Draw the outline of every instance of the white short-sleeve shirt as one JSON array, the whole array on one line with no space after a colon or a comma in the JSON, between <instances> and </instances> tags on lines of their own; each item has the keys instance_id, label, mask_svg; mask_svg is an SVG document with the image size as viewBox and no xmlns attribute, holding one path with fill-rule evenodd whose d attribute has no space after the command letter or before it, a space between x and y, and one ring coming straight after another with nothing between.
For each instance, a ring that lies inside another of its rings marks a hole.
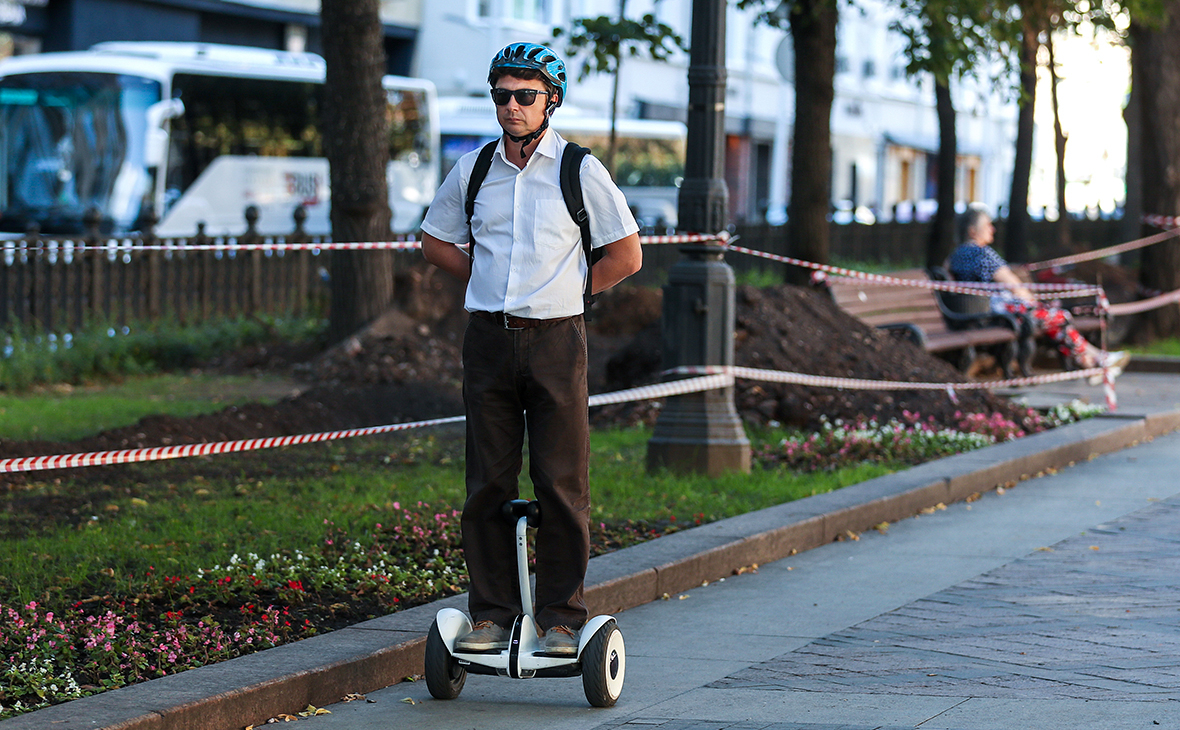
<instances>
[{"instance_id":1,"label":"white short-sleeve shirt","mask_svg":"<svg viewBox=\"0 0 1180 730\"><path fill-rule=\"evenodd\" d=\"M503 312L515 316L545 320L582 314L587 264L582 249L580 228L573 220L565 204L560 185L560 159L566 143L554 130L548 129L522 170L504 158L504 137L500 139L486 177L476 198L469 236L475 239L471 280L466 290L465 307L468 311ZM580 169L585 207L588 214L594 249L636 233L639 229L623 195L599 160L588 154ZM461 157L438 190L421 227L424 232L448 243L463 244L469 241L465 207L467 185L478 154L478 149Z\"/></svg>"}]
</instances>

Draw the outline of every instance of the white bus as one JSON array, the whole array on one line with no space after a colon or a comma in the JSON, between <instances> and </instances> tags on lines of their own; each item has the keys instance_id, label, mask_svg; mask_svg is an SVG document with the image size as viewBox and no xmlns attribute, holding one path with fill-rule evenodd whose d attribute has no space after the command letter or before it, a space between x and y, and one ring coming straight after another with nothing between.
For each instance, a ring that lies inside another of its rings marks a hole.
<instances>
[{"instance_id":1,"label":"white bus","mask_svg":"<svg viewBox=\"0 0 1180 730\"><path fill-rule=\"evenodd\" d=\"M81 233L85 211L95 207L101 214L103 232L135 231L149 206L160 219L156 232L163 237L193 236L200 221L209 235L238 235L245 230L244 209L251 204L259 208L258 231L267 234L291 232L295 206L307 207L306 231L315 234L329 233L329 172L320 122L325 66L320 55L211 44L151 42L101 42L87 51L19 56L0 63L0 232L23 233L34 223L45 233ZM393 233L415 230L439 183L439 131L434 87L429 81L388 76L383 80L388 102L390 162L387 172Z\"/></svg>"}]
</instances>

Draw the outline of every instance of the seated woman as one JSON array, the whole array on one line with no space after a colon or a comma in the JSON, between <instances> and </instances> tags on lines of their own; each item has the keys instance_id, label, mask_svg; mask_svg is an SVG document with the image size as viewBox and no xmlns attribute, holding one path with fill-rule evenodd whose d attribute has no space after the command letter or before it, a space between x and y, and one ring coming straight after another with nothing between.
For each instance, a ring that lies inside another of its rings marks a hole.
<instances>
[{"instance_id":1,"label":"seated woman","mask_svg":"<svg viewBox=\"0 0 1180 730\"><path fill-rule=\"evenodd\" d=\"M1005 284L1007 288L996 291L991 297L991 308L993 312L1024 315L1033 322L1038 334L1043 333L1054 341L1063 356L1072 357L1082 368L1103 367L1113 369L1116 376L1129 361L1129 354L1123 351L1106 352L1089 343L1071 323L1070 315L1066 311L1046 305L1038 300L1013 271L1002 257L990 247L995 233L990 216L983 209L971 208L959 217L958 226L961 243L952 253L947 262L947 268L955 279L966 282L994 282Z\"/></svg>"}]
</instances>

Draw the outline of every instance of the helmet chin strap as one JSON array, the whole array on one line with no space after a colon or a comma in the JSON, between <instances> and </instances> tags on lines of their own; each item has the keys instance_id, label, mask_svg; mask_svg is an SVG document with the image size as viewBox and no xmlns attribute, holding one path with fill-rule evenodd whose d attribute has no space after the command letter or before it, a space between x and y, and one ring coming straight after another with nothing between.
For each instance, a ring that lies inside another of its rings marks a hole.
<instances>
[{"instance_id":1,"label":"helmet chin strap","mask_svg":"<svg viewBox=\"0 0 1180 730\"><path fill-rule=\"evenodd\" d=\"M551 102L546 107L544 119L540 126L532 132L523 136L515 136L508 133L508 137L513 141L521 144L521 150L520 154L523 160L525 156L525 150L527 146L537 139L548 129L550 117L555 109L557 105Z\"/></svg>"}]
</instances>

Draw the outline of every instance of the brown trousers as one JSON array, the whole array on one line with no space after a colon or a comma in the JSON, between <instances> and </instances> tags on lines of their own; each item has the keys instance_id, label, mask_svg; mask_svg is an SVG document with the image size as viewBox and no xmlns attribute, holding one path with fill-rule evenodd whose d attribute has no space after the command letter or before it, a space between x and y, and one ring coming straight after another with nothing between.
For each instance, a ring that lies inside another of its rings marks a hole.
<instances>
[{"instance_id":1,"label":"brown trousers","mask_svg":"<svg viewBox=\"0 0 1180 730\"><path fill-rule=\"evenodd\" d=\"M588 618L582 590L589 556L589 441L586 334L582 316L554 320L529 329L507 330L495 323L472 316L463 342L464 396L466 415L466 497L462 518L463 545L470 580L469 609L474 621L489 620L508 627L521 610L515 554L515 526L499 514L504 501L517 498L526 432L528 437L529 473L541 511L541 523L536 535L536 619L542 630L562 625L578 630Z\"/></svg>"}]
</instances>

